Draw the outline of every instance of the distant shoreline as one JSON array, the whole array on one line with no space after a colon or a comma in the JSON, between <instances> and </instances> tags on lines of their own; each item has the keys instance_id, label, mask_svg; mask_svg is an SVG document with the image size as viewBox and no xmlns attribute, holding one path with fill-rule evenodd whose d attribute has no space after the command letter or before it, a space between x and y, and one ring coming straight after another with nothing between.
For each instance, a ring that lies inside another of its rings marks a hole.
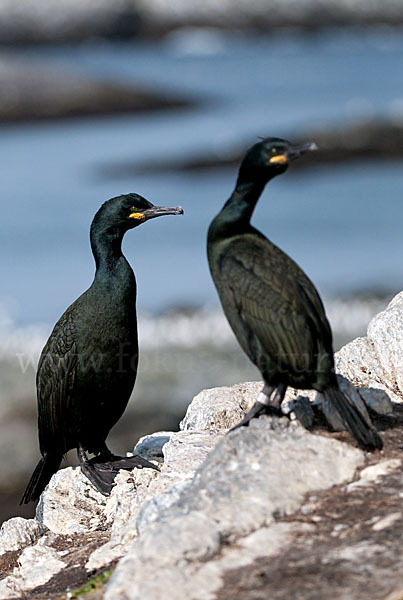
<instances>
[{"instance_id":1,"label":"distant shoreline","mask_svg":"<svg viewBox=\"0 0 403 600\"><path fill-rule=\"evenodd\" d=\"M186 97L153 89L142 84L131 83L127 85L109 81L105 78L98 78L75 73L70 69L59 69L31 63L28 59L18 58L10 55L0 57L0 86L4 93L0 96L0 126L19 123L67 119L78 117L94 117L98 116L132 114L164 110L194 108L198 103Z\"/></svg>"},{"instance_id":2,"label":"distant shoreline","mask_svg":"<svg viewBox=\"0 0 403 600\"><path fill-rule=\"evenodd\" d=\"M319 149L293 166L293 168L304 169L309 167L360 160L389 159L403 159L403 118L389 119L380 117L338 127L331 125L318 129L313 128L298 139L291 141L300 142L311 140L316 142ZM234 167L238 165L244 154L246 146L240 147L223 147L219 150L212 151L187 158L179 157L171 157L164 161L158 160L153 162L149 159L144 163L126 163L102 165L99 169L100 176L109 179L117 179L128 176L170 172L193 172L214 170L220 168ZM253 144L253 140L249 140L249 145Z\"/></svg>"},{"instance_id":3,"label":"distant shoreline","mask_svg":"<svg viewBox=\"0 0 403 600\"><path fill-rule=\"evenodd\" d=\"M20 0L16 3L0 0L0 46L71 43L80 42L98 38L113 40L150 38L157 39L176 30L191 28L212 28L217 30L244 33L268 33L288 29L309 33L332 27L372 27L376 26L403 27L403 5L391 0L375 3L359 0L353 3L346 0L328 0L324 3L318 0L301 0L297 3L285 0L281 2L269 0L263 3L255 0L222 0L214 4L205 4L191 0L173 0L167 4L156 0L116 0L112 3L108 0L98 0L94 11L94 3L83 0L66 0L55 3L49 0Z\"/></svg>"}]
</instances>

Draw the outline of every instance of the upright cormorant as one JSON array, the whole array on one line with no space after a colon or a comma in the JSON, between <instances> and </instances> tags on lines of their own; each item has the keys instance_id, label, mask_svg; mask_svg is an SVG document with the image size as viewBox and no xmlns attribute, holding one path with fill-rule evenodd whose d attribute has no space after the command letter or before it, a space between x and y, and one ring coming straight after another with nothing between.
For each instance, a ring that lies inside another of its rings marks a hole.
<instances>
[{"instance_id":1,"label":"upright cormorant","mask_svg":"<svg viewBox=\"0 0 403 600\"><path fill-rule=\"evenodd\" d=\"M301 389L314 389L321 392L339 414L346 427L362 447L369 449L382 448L382 441L373 427L369 425L349 399L339 388L335 373L331 331L322 302L314 285L295 262L249 223L256 204L267 182L287 169L289 163L305 152L316 148L315 144L294 145L284 139L267 138L249 148L241 164L235 189L229 199L209 227L207 245L209 266L226 316L242 349L259 369L264 381L264 386L254 405L237 427L248 424L252 418L264 412L281 413L281 404L288 386Z\"/></svg>"},{"instance_id":2,"label":"upright cormorant","mask_svg":"<svg viewBox=\"0 0 403 600\"><path fill-rule=\"evenodd\" d=\"M41 354L36 378L37 386L39 443L42 456L22 497L21 503L37 500L52 476L58 469L64 454L76 447L82 470L102 494L109 494L119 468L130 469L137 466L154 466L137 455L130 458L113 456L105 442L110 430L123 414L135 383L138 360L138 348L136 306L136 282L134 274L121 249L123 236L129 230L150 219L161 216L183 214L182 208L158 207L136 194L127 194L110 199L101 206L91 224L90 239L96 267L93 283L65 312L56 324ZM89 460L87 453L96 455Z\"/></svg>"}]
</instances>

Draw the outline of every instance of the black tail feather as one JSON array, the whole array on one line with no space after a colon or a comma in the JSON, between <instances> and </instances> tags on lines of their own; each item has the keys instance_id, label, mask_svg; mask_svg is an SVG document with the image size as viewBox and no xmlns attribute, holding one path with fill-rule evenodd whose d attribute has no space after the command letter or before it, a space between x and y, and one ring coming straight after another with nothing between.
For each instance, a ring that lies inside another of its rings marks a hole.
<instances>
[{"instance_id":1,"label":"black tail feather","mask_svg":"<svg viewBox=\"0 0 403 600\"><path fill-rule=\"evenodd\" d=\"M52 476L58 469L64 455L54 454L45 454L38 463L33 473L26 489L21 499L20 504L24 504L29 502L38 500L41 494L50 480Z\"/></svg>"},{"instance_id":2,"label":"black tail feather","mask_svg":"<svg viewBox=\"0 0 403 600\"><path fill-rule=\"evenodd\" d=\"M382 439L376 431L372 424L369 424L345 393L336 387L330 387L323 393L338 412L347 429L351 434L364 449L369 450L382 449L383 445Z\"/></svg>"}]
</instances>

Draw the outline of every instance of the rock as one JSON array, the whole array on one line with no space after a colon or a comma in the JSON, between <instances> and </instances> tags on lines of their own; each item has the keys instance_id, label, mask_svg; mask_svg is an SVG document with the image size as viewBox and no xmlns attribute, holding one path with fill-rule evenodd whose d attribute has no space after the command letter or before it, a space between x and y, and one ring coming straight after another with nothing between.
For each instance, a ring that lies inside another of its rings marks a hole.
<instances>
[{"instance_id":1,"label":"rock","mask_svg":"<svg viewBox=\"0 0 403 600\"><path fill-rule=\"evenodd\" d=\"M392 300L385 311L381 312L372 319L368 327L367 334L369 339L373 344L376 358L378 359L379 371L383 377L379 379L400 396L403 396L403 291L396 296Z\"/></svg>"},{"instance_id":2,"label":"rock","mask_svg":"<svg viewBox=\"0 0 403 600\"><path fill-rule=\"evenodd\" d=\"M193 477L196 469L206 458L211 450L222 436L222 432L218 432L209 430L203 431L180 431L173 434L170 439L169 443L165 445L163 449L164 455L164 467L162 471L162 475L167 475L170 479L175 478L177 481Z\"/></svg>"},{"instance_id":3,"label":"rock","mask_svg":"<svg viewBox=\"0 0 403 600\"><path fill-rule=\"evenodd\" d=\"M224 429L231 428L239 422L244 414L251 408L263 386L263 382L246 382L229 387L215 388L204 390L197 395L189 406L185 416L180 425L181 430ZM308 429L312 427L314 418L311 403L322 411L331 427L336 431L341 431L345 430L344 422L331 404L325 397L314 390L298 390L288 387L282 406L283 413L291 418L297 418L302 425ZM347 394L352 402L369 423L370 419L366 407L366 403L373 410L381 414L388 414L393 411L391 403L386 393L379 390L364 389L363 394L342 375L338 374L337 378L341 390Z\"/></svg>"},{"instance_id":4,"label":"rock","mask_svg":"<svg viewBox=\"0 0 403 600\"><path fill-rule=\"evenodd\" d=\"M119 565L108 586L105 598L110 599L123 596L123 587L127 598L148 600L164 596L164 590L176 588L176 599L209 597L209 583L213 581L210 575L211 562L222 553L229 542L244 543L247 536L273 522L275 516L290 514L301 504L306 493L311 490L324 489L334 484L349 480L365 457L361 451L331 439L309 434L301 427L284 420L263 416L248 427L223 436L199 468L190 483L178 493L178 498L168 506L155 511L154 518L155 526L147 519L148 503L144 505L137 524L140 535ZM213 588L218 589L219 576ZM303 455L304 461L295 459Z\"/></svg>"},{"instance_id":5,"label":"rock","mask_svg":"<svg viewBox=\"0 0 403 600\"><path fill-rule=\"evenodd\" d=\"M378 483L381 478L392 472L401 468L403 464L403 460L399 459L390 459L370 466L362 470L358 480L351 483L347 486L347 491L351 492L361 487L367 487L374 483Z\"/></svg>"},{"instance_id":6,"label":"rock","mask_svg":"<svg viewBox=\"0 0 403 600\"><path fill-rule=\"evenodd\" d=\"M394 297L385 310L374 317L369 324L366 338L358 338L341 349L336 356L336 369L355 384L364 388L376 391L372 398L372 402L381 407L379 413L388 409L388 402L380 392L386 393L393 402L403 403L403 291ZM361 394L364 398L368 391Z\"/></svg>"},{"instance_id":7,"label":"rock","mask_svg":"<svg viewBox=\"0 0 403 600\"><path fill-rule=\"evenodd\" d=\"M382 599L399 600L400 596L390 592L402 589L401 567L402 563L401 550L403 539L403 529L396 513L401 513L402 478L400 471L393 471L384 477L381 484L364 489L358 489L347 494L344 486L338 486L309 497L315 511L306 517L298 513L298 521L308 522L311 526L308 531L297 530L292 543L281 548L279 553L267 558L263 556L245 567L237 566L224 573L222 584L215 596L221 600L231 600L235 598L269 598L273 600L296 598L307 600L368 600ZM373 530L373 524L390 515L389 524L395 518L395 524L378 530Z\"/></svg>"},{"instance_id":8,"label":"rock","mask_svg":"<svg viewBox=\"0 0 403 600\"><path fill-rule=\"evenodd\" d=\"M264 523L270 522L275 514L290 514L297 506L307 491L322 489L351 477L358 465L362 464L364 456L361 451L331 439L307 433L303 428L286 420L264 416L243 429L237 430L223 437L197 472L190 487L185 490L183 502L187 510L202 510L220 523L220 532L224 537L246 535ZM304 456L303 462L296 458Z\"/></svg>"},{"instance_id":9,"label":"rock","mask_svg":"<svg viewBox=\"0 0 403 600\"><path fill-rule=\"evenodd\" d=\"M143 579L145 598L157 598L164 597L161 582L160 572L165 580L165 590L175 590L175 600L202 600L215 598L215 593L221 586L223 574L228 570L250 564L258 557L263 556L269 558L290 545L298 532L311 529L311 527L297 523L275 523L268 527L264 527L240 540L235 546L220 548L220 540L217 532L205 518L198 513L192 513L186 526L181 518L172 521L171 525L181 541L179 548L170 544L169 524L165 523L160 531L156 532L152 540L148 537L139 542L138 552L143 556L147 567L154 558L158 560L158 575L149 579ZM118 597L124 590L118 588L113 576L111 583L105 596L105 600ZM133 566L138 579L148 575L142 571L141 559ZM130 589L127 599L142 598L139 584L135 590ZM170 566L174 560L183 567L170 572ZM197 569L190 567L197 562ZM128 588L123 592L127 594Z\"/></svg>"},{"instance_id":10,"label":"rock","mask_svg":"<svg viewBox=\"0 0 403 600\"><path fill-rule=\"evenodd\" d=\"M0 530L0 556L6 552L20 550L27 546L35 543L45 532L47 528L34 519L26 519L19 517L15 517L3 523Z\"/></svg>"},{"instance_id":11,"label":"rock","mask_svg":"<svg viewBox=\"0 0 403 600\"><path fill-rule=\"evenodd\" d=\"M311 403L307 397L299 394L296 398L289 401L286 410L282 405L282 409L286 415L287 413L292 421L296 419L307 429L311 429L314 423L314 412L312 408Z\"/></svg>"},{"instance_id":12,"label":"rock","mask_svg":"<svg viewBox=\"0 0 403 600\"><path fill-rule=\"evenodd\" d=\"M136 536L135 522L143 496L147 495L149 487L154 479L158 478L159 473L151 469L135 469L131 472L121 471L116 478L116 483L106 504L104 513L106 524L111 525L110 539L107 543L98 548L90 555L86 565L87 571L92 571L110 563L124 554L126 546L131 543Z\"/></svg>"},{"instance_id":13,"label":"rock","mask_svg":"<svg viewBox=\"0 0 403 600\"><path fill-rule=\"evenodd\" d=\"M134 449L133 453L138 455L150 461L163 462L164 458L163 453L163 448L167 441L168 443L173 432L165 432L157 432L140 438Z\"/></svg>"},{"instance_id":14,"label":"rock","mask_svg":"<svg viewBox=\"0 0 403 600\"><path fill-rule=\"evenodd\" d=\"M0 97L0 123L44 119L55 119L118 113L131 113L185 107L190 104L186 99L158 93L143 86L126 85L92 78L60 69L45 69L36 65L34 73L31 64L19 59L2 56L0 63L0 85L8 92Z\"/></svg>"},{"instance_id":15,"label":"rock","mask_svg":"<svg viewBox=\"0 0 403 600\"><path fill-rule=\"evenodd\" d=\"M350 563L359 563L362 570L366 571L366 563L376 555L381 556L384 550L384 547L378 544L374 544L369 541L365 541L353 546L348 547L329 552L323 560L324 565L337 561L344 560Z\"/></svg>"},{"instance_id":16,"label":"rock","mask_svg":"<svg viewBox=\"0 0 403 600\"><path fill-rule=\"evenodd\" d=\"M162 448L164 462L160 473L150 469L135 469L130 473L120 472L110 497L107 501L104 513L108 522L112 522L110 541L93 552L86 564L87 570L92 571L108 564L125 553L128 546L137 536L136 520L146 502L148 509L141 522L151 524L159 515L161 510L167 509L178 497L178 492L194 475L197 468L204 460L221 436L219 432L205 431L186 431L184 432L166 432L162 435L154 434L141 439L133 452L137 454L139 447L147 459L151 458L150 452L155 454L157 446Z\"/></svg>"},{"instance_id":17,"label":"rock","mask_svg":"<svg viewBox=\"0 0 403 600\"><path fill-rule=\"evenodd\" d=\"M62 469L53 476L38 505L36 520L11 519L0 531L0 568L5 571L0 583L0 598L25 597L31 590L48 598L47 587L37 590L52 579L49 589L64 592L73 572L85 580L84 573L103 568L121 558L104 594L104 599L154 600L174 591L175 600L204 600L216 598L231 600L243 590L276 600L298 596L309 598L308 588L316 590L321 600L344 599L367 600L367 589L361 589L357 582L370 576L375 598L399 589L401 534L402 458L395 458L401 430L385 429L385 440L390 441L389 454L373 453L370 460L376 464L366 465L368 454L333 438L308 432L292 415L299 416L307 428L318 405L335 427L339 425L331 407L324 405L323 398L310 390L289 390L282 407L291 419L280 419L264 415L245 428L227 432L252 405L263 383L254 382L202 391L189 407L179 432L157 432L140 440L133 452L160 463L160 471L136 468L131 472L121 471L108 499L97 492L77 468ZM387 394L393 385L397 396L400 383L398 370L399 318L395 311L403 308L399 295L369 330L374 337L357 340L352 352L342 354L343 363L361 387L354 387L344 376L338 375L339 385L366 417L365 404L384 415L393 409ZM394 328L392 347L386 348L388 323ZM398 415L390 423L396 428L401 427ZM384 390L377 379L388 376ZM357 479L355 474L357 467L364 467ZM289 561L293 577L287 577ZM289 517L298 510L298 520ZM375 351L384 357L377 362ZM362 348L372 352L368 359ZM362 595L351 595L354 589Z\"/></svg>"},{"instance_id":18,"label":"rock","mask_svg":"<svg viewBox=\"0 0 403 600\"><path fill-rule=\"evenodd\" d=\"M19 566L14 569L13 574L0 581L0 597L3 599L23 595L24 592L35 588L44 584L65 567L65 563L60 558L57 552L52 548L47 545L49 541L48 537L44 535L35 545L25 548L19 558Z\"/></svg>"},{"instance_id":19,"label":"rock","mask_svg":"<svg viewBox=\"0 0 403 600\"><path fill-rule=\"evenodd\" d=\"M107 0L97 0L95 4L90 0L59 0L56 5L50 0L20 0L16 3L9 0L1 0L0 5L1 12L0 33L3 43L10 44L49 43L74 42L103 37L115 39L131 37L143 34L154 37L175 30L171 44L178 48L204 50L208 41L213 48L223 45L217 32L218 28L239 30L268 31L278 27L290 27L310 30L314 27L349 25L377 24L397 26L403 22L403 10L398 0L384 0L381 6L378 2L328 0L325 7L316 0L301 0L297 3L289 1L280 3L273 0L223 0L207 4L191 1L177 0L167 3L160 0L114 0L113 5ZM186 37L198 35L195 41L188 42Z\"/></svg>"},{"instance_id":20,"label":"rock","mask_svg":"<svg viewBox=\"0 0 403 600\"><path fill-rule=\"evenodd\" d=\"M180 424L180 429L184 430L225 429L229 429L238 423L246 412L251 408L263 386L263 382L247 382L228 387L214 388L202 391L192 401L187 410L184 418Z\"/></svg>"},{"instance_id":21,"label":"rock","mask_svg":"<svg viewBox=\"0 0 403 600\"><path fill-rule=\"evenodd\" d=\"M157 494L145 502L139 514L136 524L136 530L139 535L145 531L154 524L158 524L160 515L167 511L167 509L180 500L182 492L187 488L190 483L190 480L186 480L175 484L162 494Z\"/></svg>"},{"instance_id":22,"label":"rock","mask_svg":"<svg viewBox=\"0 0 403 600\"><path fill-rule=\"evenodd\" d=\"M359 337L343 347L335 356L335 362L336 370L347 378L351 382L355 385L360 386L368 387L369 382L374 379L374 375L378 370L378 366L375 360L373 344L367 337Z\"/></svg>"},{"instance_id":23,"label":"rock","mask_svg":"<svg viewBox=\"0 0 403 600\"><path fill-rule=\"evenodd\" d=\"M96 530L105 520L104 509L106 502L106 498L94 488L87 478L82 474L79 467L69 467L58 471L51 479L41 497L37 507L36 519L54 533L63 534L81 533Z\"/></svg>"},{"instance_id":24,"label":"rock","mask_svg":"<svg viewBox=\"0 0 403 600\"><path fill-rule=\"evenodd\" d=\"M388 394L385 390L376 387L376 383L371 385L371 381L369 388L361 387L357 388L358 393L364 402L367 408L369 408L373 411L380 415L393 415L393 405L391 400Z\"/></svg>"},{"instance_id":25,"label":"rock","mask_svg":"<svg viewBox=\"0 0 403 600\"><path fill-rule=\"evenodd\" d=\"M177 0L167 3L156 0L138 0L136 4L140 14L148 27L171 28L180 28L195 26L249 29L263 31L278 27L310 28L314 26L336 26L342 24L354 24L358 25L380 23L397 24L403 18L401 6L394 0L387 0L381 5L361 1L335 0L327 0L325 8L317 0L300 0L298 3L254 0L223 0L219 2L206 4L184 0Z\"/></svg>"},{"instance_id":26,"label":"rock","mask_svg":"<svg viewBox=\"0 0 403 600\"><path fill-rule=\"evenodd\" d=\"M371 528L375 531L380 531L387 528L394 526L399 522L401 528L403 517L403 512L396 512L390 514L383 518L378 520Z\"/></svg>"}]
</instances>

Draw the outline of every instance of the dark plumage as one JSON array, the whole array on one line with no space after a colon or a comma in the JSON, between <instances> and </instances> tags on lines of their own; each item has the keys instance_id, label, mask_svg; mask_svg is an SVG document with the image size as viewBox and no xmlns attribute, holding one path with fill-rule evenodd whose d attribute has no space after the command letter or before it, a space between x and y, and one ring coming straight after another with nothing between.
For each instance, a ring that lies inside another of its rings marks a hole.
<instances>
[{"instance_id":1,"label":"dark plumage","mask_svg":"<svg viewBox=\"0 0 403 600\"><path fill-rule=\"evenodd\" d=\"M136 282L134 274L121 249L122 238L127 231L152 218L163 215L183 213L182 209L156 207L136 193L115 197L104 203L96 214L91 225L90 239L96 267L93 283L65 312L55 326L41 354L37 374L39 442L42 456L33 474L21 501L23 503L38 499L53 473L58 469L63 456L70 449L77 448L82 470L103 494L109 493L118 469L139 466L154 466L139 457L125 458L112 456L105 443L108 433L124 412L136 379L138 359L136 304ZM87 456L87 452L96 455L90 461Z\"/></svg>"},{"instance_id":2,"label":"dark plumage","mask_svg":"<svg viewBox=\"0 0 403 600\"><path fill-rule=\"evenodd\" d=\"M247 425L252 418L265 411L281 414L280 408L287 386L303 389L312 388L322 392L338 413L346 427L362 446L369 449L382 448L382 442L375 430L361 415L347 396L340 391L335 374L331 331L322 302L314 285L296 263L249 223L256 204L267 182L287 169L289 161L314 148L314 143L297 146L279 138L267 138L250 148L241 164L235 190L220 212L211 223L208 234L208 259L211 272L226 316L241 347L261 372L265 385L255 404L239 425Z\"/></svg>"}]
</instances>

